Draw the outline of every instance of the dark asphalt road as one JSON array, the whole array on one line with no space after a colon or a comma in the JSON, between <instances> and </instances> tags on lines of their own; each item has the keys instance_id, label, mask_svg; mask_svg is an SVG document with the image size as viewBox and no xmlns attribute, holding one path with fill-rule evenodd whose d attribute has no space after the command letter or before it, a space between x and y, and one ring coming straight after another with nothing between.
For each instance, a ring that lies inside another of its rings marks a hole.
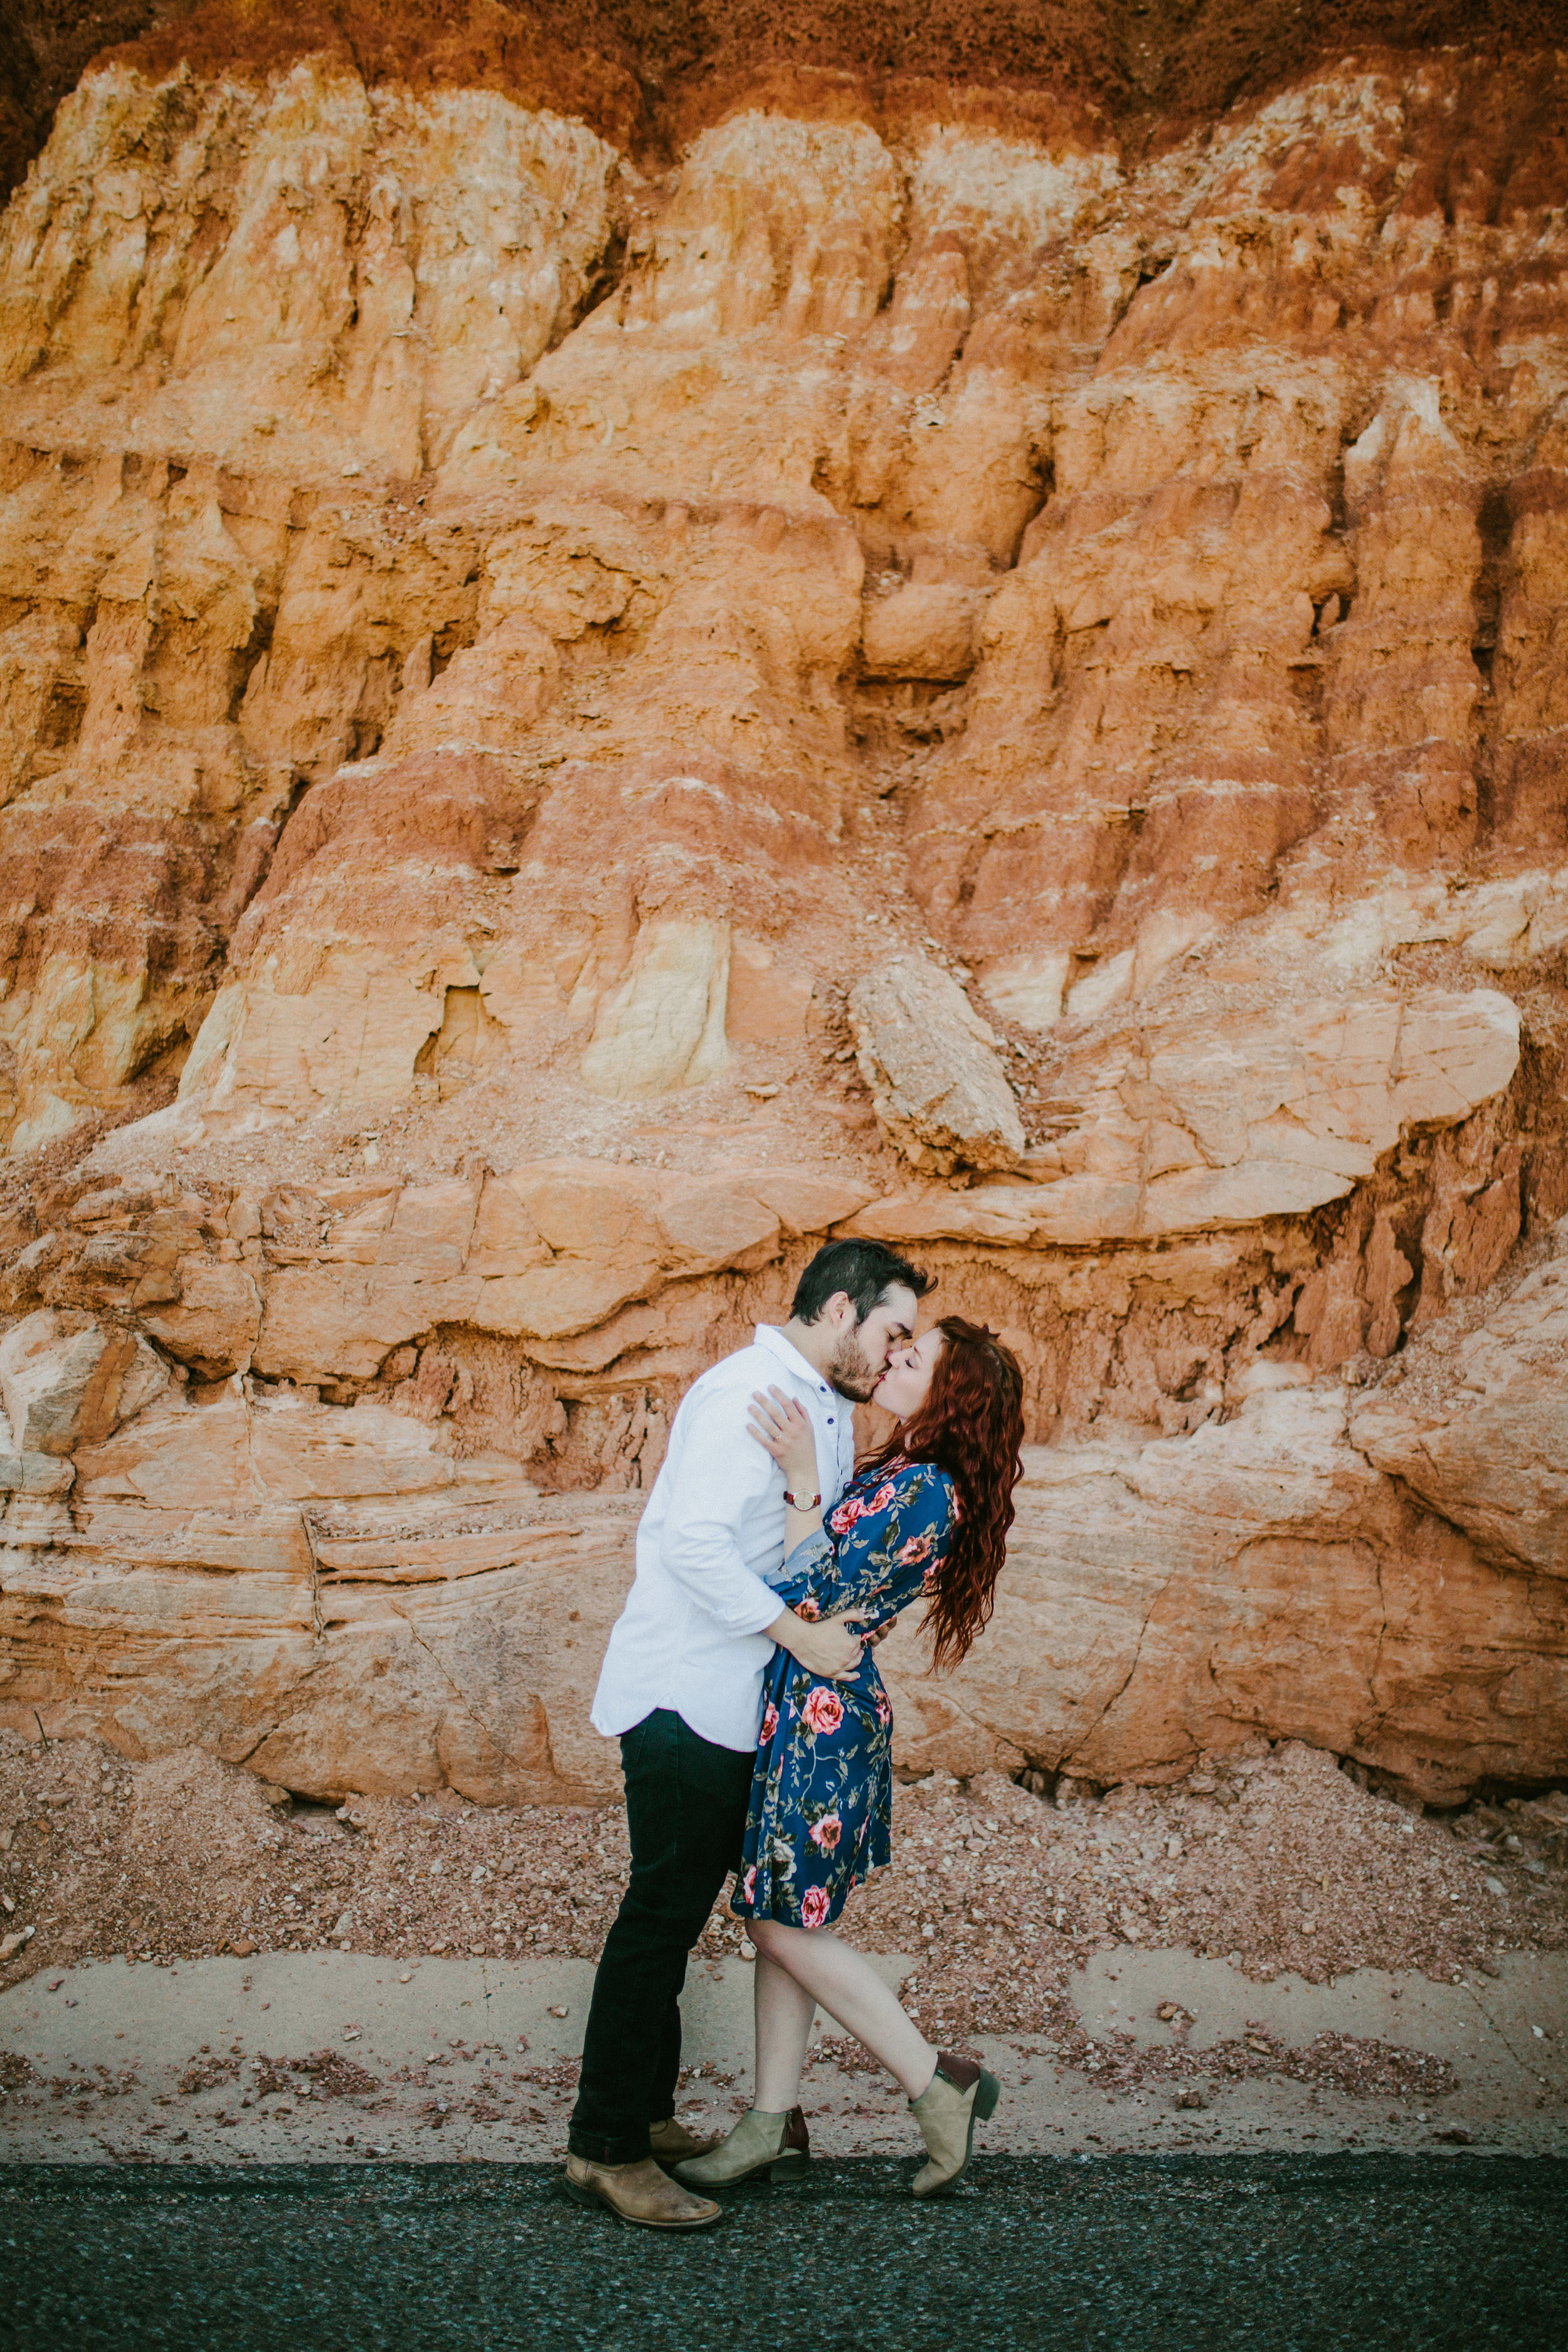
<instances>
[{"instance_id":1,"label":"dark asphalt road","mask_svg":"<svg viewBox=\"0 0 1568 2352\"><path fill-rule=\"evenodd\" d=\"M748 2352L773 2345L942 2352L956 2347L1133 2347L1140 2352L1344 2352L1507 2346L1514 2352L1568 2347L1568 2161L1463 2156L1456 2158L997 2158L977 2161L964 2191L943 2206L917 2207L906 2193L910 2166L872 2159L818 2164L800 2187L739 2191L717 2229L689 2238L656 2238L568 2205L539 2167L138 2168L19 2166L0 2170L0 2341L9 2352Z\"/></svg>"}]
</instances>

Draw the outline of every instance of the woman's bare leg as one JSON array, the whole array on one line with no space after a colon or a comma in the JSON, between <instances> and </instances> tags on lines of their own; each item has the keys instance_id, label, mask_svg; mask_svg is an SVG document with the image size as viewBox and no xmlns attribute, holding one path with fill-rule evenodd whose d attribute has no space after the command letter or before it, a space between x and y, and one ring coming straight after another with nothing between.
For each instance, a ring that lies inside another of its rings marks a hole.
<instances>
[{"instance_id":1,"label":"woman's bare leg","mask_svg":"<svg viewBox=\"0 0 1568 2352\"><path fill-rule=\"evenodd\" d=\"M815 1998L784 1969L763 1956L759 1948L754 1979L755 2062L753 2105L763 2114L783 2114L798 2104L800 2078L816 2006Z\"/></svg>"},{"instance_id":2,"label":"woman's bare leg","mask_svg":"<svg viewBox=\"0 0 1568 2352\"><path fill-rule=\"evenodd\" d=\"M921 2096L931 2084L938 2056L867 1959L825 1929L808 1930L759 1918L749 1923L749 1933L762 1958L787 1974L800 1990L858 2040L891 2073L911 2099ZM759 2106L762 2058L759 2042Z\"/></svg>"}]
</instances>

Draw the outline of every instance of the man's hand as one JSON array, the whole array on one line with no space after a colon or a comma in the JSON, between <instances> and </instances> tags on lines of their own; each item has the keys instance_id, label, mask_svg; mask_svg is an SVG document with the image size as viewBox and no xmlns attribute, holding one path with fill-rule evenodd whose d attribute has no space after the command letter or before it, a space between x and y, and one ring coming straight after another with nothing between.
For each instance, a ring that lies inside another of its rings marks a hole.
<instances>
[{"instance_id":1,"label":"man's hand","mask_svg":"<svg viewBox=\"0 0 1568 2352\"><path fill-rule=\"evenodd\" d=\"M863 1636L853 1629L858 1622L847 1614L814 1622L801 1619L793 1611L785 1610L766 1631L774 1642L790 1652L809 1673L825 1679L850 1679L858 1669L863 1656Z\"/></svg>"}]
</instances>

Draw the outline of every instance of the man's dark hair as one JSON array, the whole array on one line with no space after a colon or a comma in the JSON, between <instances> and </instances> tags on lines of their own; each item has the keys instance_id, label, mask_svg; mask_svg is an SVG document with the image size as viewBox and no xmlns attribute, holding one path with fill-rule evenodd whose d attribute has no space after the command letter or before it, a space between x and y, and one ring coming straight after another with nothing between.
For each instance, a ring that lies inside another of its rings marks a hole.
<instances>
[{"instance_id":1,"label":"man's dark hair","mask_svg":"<svg viewBox=\"0 0 1568 2352\"><path fill-rule=\"evenodd\" d=\"M806 1323L815 1322L830 1298L842 1291L854 1304L858 1322L863 1322L892 1285L902 1285L921 1298L931 1288L936 1277L921 1271L879 1241L847 1239L828 1243L814 1255L800 1276L792 1305L792 1317Z\"/></svg>"}]
</instances>

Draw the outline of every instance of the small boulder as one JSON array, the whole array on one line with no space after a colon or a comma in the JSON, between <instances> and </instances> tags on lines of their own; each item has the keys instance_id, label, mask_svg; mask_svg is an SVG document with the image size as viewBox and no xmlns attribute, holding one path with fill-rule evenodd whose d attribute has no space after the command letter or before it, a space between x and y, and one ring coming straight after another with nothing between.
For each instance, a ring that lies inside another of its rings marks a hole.
<instances>
[{"instance_id":1,"label":"small boulder","mask_svg":"<svg viewBox=\"0 0 1568 2352\"><path fill-rule=\"evenodd\" d=\"M42 1308L22 1319L0 1341L0 1391L17 1454L68 1454L79 1444L100 1443L163 1390L169 1376L162 1360L144 1340L132 1334L108 1332L89 1316Z\"/></svg>"},{"instance_id":2,"label":"small boulder","mask_svg":"<svg viewBox=\"0 0 1568 2352\"><path fill-rule=\"evenodd\" d=\"M875 1112L885 1131L913 1165L932 1173L950 1175L955 1169L1007 1170L1021 1163L1026 1142L1017 1107L996 1051L994 1034L975 1012L955 981L937 967L913 957L898 959L868 973L852 990L848 1003L861 1071L871 1090Z\"/></svg>"},{"instance_id":3,"label":"small boulder","mask_svg":"<svg viewBox=\"0 0 1568 2352\"><path fill-rule=\"evenodd\" d=\"M1378 1469L1407 1485L1430 1507L1464 1532L1484 1559L1507 1571L1530 1570L1552 1578L1568 1574L1568 1386L1562 1370L1568 1342L1568 1216L1549 1228L1536 1263L1512 1265L1493 1283L1489 1309L1458 1343L1435 1327L1418 1335L1397 1360L1405 1374L1400 1385L1375 1388L1352 1407L1351 1440Z\"/></svg>"},{"instance_id":4,"label":"small boulder","mask_svg":"<svg viewBox=\"0 0 1568 2352\"><path fill-rule=\"evenodd\" d=\"M975 660L976 618L980 599L970 590L946 583L908 585L889 598L868 605L863 625L863 659L868 676L943 681L967 677Z\"/></svg>"},{"instance_id":5,"label":"small boulder","mask_svg":"<svg viewBox=\"0 0 1568 2352\"><path fill-rule=\"evenodd\" d=\"M149 1329L171 1353L208 1380L248 1368L261 1323L261 1300L251 1274L243 1265L193 1257L183 1262L179 1269L180 1297L177 1303L161 1305L144 1317Z\"/></svg>"}]
</instances>

